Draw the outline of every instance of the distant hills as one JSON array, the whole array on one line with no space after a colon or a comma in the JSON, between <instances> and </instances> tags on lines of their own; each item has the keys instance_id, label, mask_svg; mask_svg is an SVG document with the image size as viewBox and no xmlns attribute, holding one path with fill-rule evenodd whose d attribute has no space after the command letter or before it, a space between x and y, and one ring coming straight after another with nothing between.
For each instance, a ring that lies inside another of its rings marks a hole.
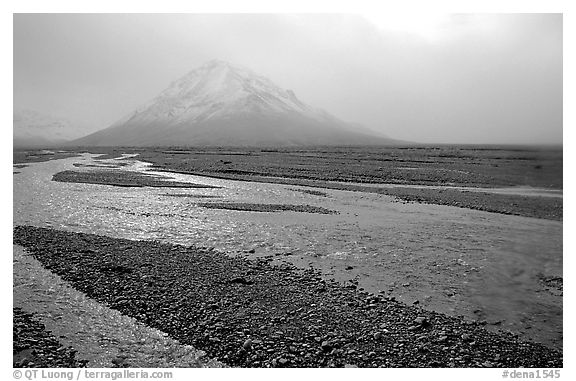
<instances>
[{"instance_id":1,"label":"distant hills","mask_svg":"<svg viewBox=\"0 0 576 381\"><path fill-rule=\"evenodd\" d=\"M86 135L90 130L85 126L77 124L65 119L47 115L37 111L26 109L13 111L13 144L15 148L33 148L37 147L45 148L61 146L70 141Z\"/></svg>"},{"instance_id":2,"label":"distant hills","mask_svg":"<svg viewBox=\"0 0 576 381\"><path fill-rule=\"evenodd\" d=\"M249 70L215 59L192 71L172 84L151 101L109 127L71 142L78 146L165 146L169 145L186 146L259 146L338 145L356 145L395 144L393 140L364 128L344 122L326 112L312 107L299 100L292 90L284 90L268 79Z\"/></svg>"}]
</instances>

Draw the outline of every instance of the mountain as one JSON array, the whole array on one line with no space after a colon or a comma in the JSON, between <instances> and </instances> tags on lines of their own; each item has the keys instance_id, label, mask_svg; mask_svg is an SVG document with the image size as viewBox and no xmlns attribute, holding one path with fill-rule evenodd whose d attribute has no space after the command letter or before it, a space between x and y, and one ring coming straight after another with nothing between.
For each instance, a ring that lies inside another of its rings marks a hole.
<instances>
[{"instance_id":1,"label":"mountain","mask_svg":"<svg viewBox=\"0 0 576 381\"><path fill-rule=\"evenodd\" d=\"M37 111L26 109L13 111L13 143L14 147L42 147L46 148L60 146L67 142L85 135L88 131L84 126L80 126L65 119L44 114Z\"/></svg>"},{"instance_id":2,"label":"mountain","mask_svg":"<svg viewBox=\"0 0 576 381\"><path fill-rule=\"evenodd\" d=\"M393 142L385 137L341 121L325 112L305 104L298 99L293 91L282 89L269 80L247 69L235 66L221 60L213 60L194 70L172 84L154 99L134 112L105 129L77 140L73 144L87 146L142 146L183 145L200 146L327 145L344 145L383 144Z\"/></svg>"}]
</instances>

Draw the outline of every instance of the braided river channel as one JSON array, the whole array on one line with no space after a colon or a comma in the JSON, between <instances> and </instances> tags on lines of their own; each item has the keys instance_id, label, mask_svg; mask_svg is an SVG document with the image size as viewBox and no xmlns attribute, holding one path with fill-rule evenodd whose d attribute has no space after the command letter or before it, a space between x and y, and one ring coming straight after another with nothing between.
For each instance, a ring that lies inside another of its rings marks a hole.
<instances>
[{"instance_id":1,"label":"braided river channel","mask_svg":"<svg viewBox=\"0 0 576 381\"><path fill-rule=\"evenodd\" d=\"M98 155L84 154L77 157L28 164L13 175L13 225L30 225L137 240L157 240L165 242L215 248L225 255L253 257L269 256L276 262L289 262L303 268L311 266L345 285L352 285L431 310L484 322L489 330L505 330L562 351L562 222L485 212L454 207L403 202L387 195L287 185L228 180L158 171L128 154L120 158L101 160ZM65 170L84 171L95 170L140 172L159 175L166 179L216 186L212 188L125 187L52 181L52 175ZM240 203L305 205L332 210L334 214L321 214L289 210L263 212L208 208L205 203ZM38 306L45 305L50 297L50 281L38 286L47 292L20 292L16 284L23 271L31 271L29 260L15 254L15 260L29 267L15 268L14 305L35 300ZM70 297L57 300L63 310L79 300ZM44 316L54 313L43 309Z\"/></svg>"}]
</instances>

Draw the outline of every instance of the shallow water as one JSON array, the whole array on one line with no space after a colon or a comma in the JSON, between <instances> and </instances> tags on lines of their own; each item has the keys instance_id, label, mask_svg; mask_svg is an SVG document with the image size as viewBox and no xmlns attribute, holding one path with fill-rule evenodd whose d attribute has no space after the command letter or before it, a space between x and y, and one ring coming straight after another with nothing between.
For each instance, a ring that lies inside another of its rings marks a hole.
<instances>
[{"instance_id":1,"label":"shallow water","mask_svg":"<svg viewBox=\"0 0 576 381\"><path fill-rule=\"evenodd\" d=\"M41 263L26 253L23 248L15 245L13 262L14 280L13 301L14 305L34 314L59 341L64 346L72 346L77 352L76 359L87 360L87 367L114 367L114 362L133 367L221 367L219 363L204 356L205 353L166 337L164 333L148 327L137 321L90 299L70 286L57 275L50 272L43 268Z\"/></svg>"},{"instance_id":2,"label":"shallow water","mask_svg":"<svg viewBox=\"0 0 576 381\"><path fill-rule=\"evenodd\" d=\"M289 261L303 267L311 265L342 282L356 278L365 289L375 292L382 291L409 303L416 301L424 308L486 321L495 328L505 328L531 339L559 348L562 342L562 296L559 290L549 288L541 280L542 276L562 277L562 222L496 214L445 206L403 203L385 195L324 189L328 197L306 194L293 189L313 189L299 186L237 181L159 172L153 172L173 179L223 187L219 189L121 188L103 185L51 182L52 175L62 170L90 170L74 167L73 163L92 164L114 163L115 160L93 160L97 156L85 155L81 157L31 164L14 177L14 224L25 224L132 239L154 239L168 242L213 247L233 255L240 251L254 249L253 256L272 255L279 260ZM210 209L195 205L199 202L238 202L312 205L338 211L336 216L293 212L266 213ZM130 164L118 170L147 171L148 165L128 157L121 160ZM172 197L166 194L210 195L216 198Z\"/></svg>"}]
</instances>

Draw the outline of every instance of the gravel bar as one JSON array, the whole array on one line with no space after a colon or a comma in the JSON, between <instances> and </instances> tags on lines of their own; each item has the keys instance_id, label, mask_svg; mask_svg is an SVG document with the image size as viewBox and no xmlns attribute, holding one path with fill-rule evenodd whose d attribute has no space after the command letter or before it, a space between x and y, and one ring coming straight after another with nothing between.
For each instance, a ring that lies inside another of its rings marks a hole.
<instances>
[{"instance_id":1,"label":"gravel bar","mask_svg":"<svg viewBox=\"0 0 576 381\"><path fill-rule=\"evenodd\" d=\"M77 358L86 361L85 366L89 368L148 367L164 368L169 367L187 368L196 367L222 367L222 364L207 358L204 353L188 345L184 345L168 337L166 333L154 329L92 299L72 287L59 276L44 268L41 263L30 255L21 246L13 245L13 304L31 314L65 347L75 349Z\"/></svg>"},{"instance_id":2,"label":"gravel bar","mask_svg":"<svg viewBox=\"0 0 576 381\"><path fill-rule=\"evenodd\" d=\"M164 332L181 343L188 344L231 366L250 367L500 367L510 368L529 367L547 368L563 366L562 353L536 343L526 342L507 332L492 333L485 330L481 324L433 312L358 290L354 285L344 286L333 281L323 280L314 269L300 270L289 264L272 265L269 259L250 259L228 256L215 250L167 244L154 241L136 241L26 226L16 226L14 230L14 243L23 246L47 268L93 299Z\"/></svg>"},{"instance_id":3,"label":"gravel bar","mask_svg":"<svg viewBox=\"0 0 576 381\"><path fill-rule=\"evenodd\" d=\"M327 214L338 214L338 212L326 208L308 205L273 204L247 203L243 203L223 202L219 203L215 202L207 202L203 203L197 203L197 205L205 208L241 211L262 212L268 212L291 211L304 213Z\"/></svg>"},{"instance_id":4,"label":"gravel bar","mask_svg":"<svg viewBox=\"0 0 576 381\"><path fill-rule=\"evenodd\" d=\"M55 174L52 179L53 181L79 183L84 183L127 187L145 187L178 188L219 188L214 186L174 181L165 180L161 177L132 171L101 170L83 171L66 170Z\"/></svg>"}]
</instances>

